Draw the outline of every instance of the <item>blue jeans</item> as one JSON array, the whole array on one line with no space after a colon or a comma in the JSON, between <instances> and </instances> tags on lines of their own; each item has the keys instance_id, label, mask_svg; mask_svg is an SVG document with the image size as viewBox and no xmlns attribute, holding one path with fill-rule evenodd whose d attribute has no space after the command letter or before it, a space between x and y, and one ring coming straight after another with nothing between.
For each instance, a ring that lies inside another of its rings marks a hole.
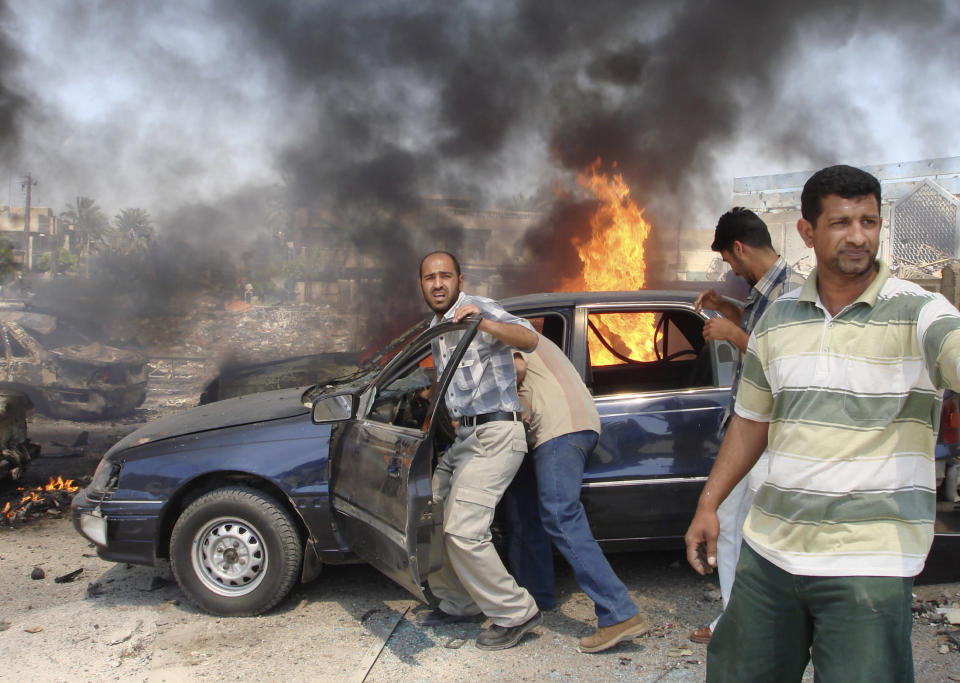
<instances>
[{"instance_id":1,"label":"blue jeans","mask_svg":"<svg viewBox=\"0 0 960 683\"><path fill-rule=\"evenodd\" d=\"M578 586L594 601L599 627L609 626L630 619L639 611L624 585L616 576L592 535L580 497L584 465L587 457L597 444L598 435L591 431L582 431L554 438L540 445L525 459L504 498L508 527L508 549L511 572L518 583L529 591L542 609L551 609L556 605L551 540L573 569Z\"/></svg>"}]
</instances>

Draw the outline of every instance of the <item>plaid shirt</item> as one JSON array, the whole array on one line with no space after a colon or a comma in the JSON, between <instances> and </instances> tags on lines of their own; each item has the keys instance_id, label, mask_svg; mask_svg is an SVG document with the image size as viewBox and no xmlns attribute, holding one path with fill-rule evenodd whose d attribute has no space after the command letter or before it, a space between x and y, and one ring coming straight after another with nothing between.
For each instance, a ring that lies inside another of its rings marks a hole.
<instances>
[{"instance_id":1,"label":"plaid shirt","mask_svg":"<svg viewBox=\"0 0 960 683\"><path fill-rule=\"evenodd\" d=\"M451 417L456 418L465 415L478 415L498 411L521 411L521 406L518 397L512 347L485 332L478 332L465 353L447 390L445 401ZM468 295L461 292L459 298L443 317L441 321L450 321L458 307L473 304L480 310L484 318L498 322L518 324L534 331L530 323L507 312L494 300L484 297ZM442 373L447 361L462 338L464 332L458 331L439 336L432 343L434 361L438 374ZM430 327L435 326L439 322L434 315Z\"/></svg>"},{"instance_id":2,"label":"plaid shirt","mask_svg":"<svg viewBox=\"0 0 960 683\"><path fill-rule=\"evenodd\" d=\"M804 285L804 278L793 271L781 256L751 289L744 307L741 327L749 336L769 304L785 293ZM743 357L741 353L731 387L730 403L725 408L720 424L720 437L724 434L735 405L743 364Z\"/></svg>"}]
</instances>

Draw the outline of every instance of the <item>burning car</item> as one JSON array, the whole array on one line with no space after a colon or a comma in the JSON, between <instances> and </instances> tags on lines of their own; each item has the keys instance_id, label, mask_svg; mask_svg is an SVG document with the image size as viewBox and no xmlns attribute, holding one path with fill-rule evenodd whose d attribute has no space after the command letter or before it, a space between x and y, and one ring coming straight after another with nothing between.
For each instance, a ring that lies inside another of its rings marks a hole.
<instances>
[{"instance_id":1,"label":"burning car","mask_svg":"<svg viewBox=\"0 0 960 683\"><path fill-rule=\"evenodd\" d=\"M56 317L42 313L26 311L0 311L0 344L2 348L0 359L0 389L17 391L27 396L39 411L56 418L80 420L110 418L130 413L145 400L147 380L147 358L141 354L89 341L78 332L60 323Z\"/></svg>"},{"instance_id":2,"label":"burning car","mask_svg":"<svg viewBox=\"0 0 960 683\"><path fill-rule=\"evenodd\" d=\"M261 613L284 599L296 582L316 578L324 564L366 561L421 599L426 599L426 577L441 564L442 504L431 497L431 476L435 457L449 442L449 422L439 401L479 323L469 319L458 324L444 323L420 333L384 365L372 363L348 379L321 387L285 389L217 402L160 419L128 435L106 453L90 484L73 499L73 523L105 559L150 565L166 557L183 592L202 609L223 616ZM719 445L716 434L737 359L733 345L702 339L703 324L714 312L695 310L693 292L623 292L542 294L504 300L507 310L526 318L566 352L595 397L603 427L598 446L586 464L581 496L595 536L605 550L679 547ZM464 330L465 336L439 378L432 363L430 340L452 330ZM960 527L947 517L938 520L938 534L952 533ZM429 402L421 398L421 390L436 380L440 386Z\"/></svg>"}]
</instances>

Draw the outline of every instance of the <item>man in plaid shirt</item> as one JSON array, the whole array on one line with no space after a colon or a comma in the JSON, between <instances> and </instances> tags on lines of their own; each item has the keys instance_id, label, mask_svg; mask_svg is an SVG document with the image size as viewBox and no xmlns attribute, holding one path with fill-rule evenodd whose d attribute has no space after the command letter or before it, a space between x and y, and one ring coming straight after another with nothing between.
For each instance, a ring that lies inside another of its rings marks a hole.
<instances>
[{"instance_id":1,"label":"man in plaid shirt","mask_svg":"<svg viewBox=\"0 0 960 683\"><path fill-rule=\"evenodd\" d=\"M775 251L766 225L754 212L742 207L736 207L719 218L711 250L718 252L735 273L744 278L752 287L743 309L710 288L699 295L695 305L698 311L703 307L718 311L723 315L705 322L703 337L708 341L715 339L727 341L737 346L741 354L745 353L750 333L770 303L786 292L801 286L803 281ZM756 492L766 476L767 460L763 457L737 486L718 511L720 534L718 539L717 564L723 607L728 605L741 545L743 524ZM742 370L742 354L731 387L731 397L721 419L719 435L722 440L735 403ZM692 642L708 643L719 620L719 615L710 625L693 631L690 635Z\"/></svg>"},{"instance_id":2,"label":"man in plaid shirt","mask_svg":"<svg viewBox=\"0 0 960 683\"><path fill-rule=\"evenodd\" d=\"M458 423L456 440L439 461L433 477L433 496L444 501L443 568L429 577L431 590L440 600L439 608L420 621L424 626L488 618L494 623L477 637L477 648L491 650L513 647L529 631L542 623L542 617L530 593L518 585L503 565L491 541L490 527L496 506L524 458L527 449L516 385L513 350L534 351L539 340L530 323L505 311L495 300L461 293L463 278L455 256L441 251L425 255L420 265L420 286L425 300L435 314L431 327L446 321L458 322L469 316L483 317L477 333L460 362L444 398L449 413ZM462 337L462 331L440 335L433 343L434 363L439 376Z\"/></svg>"}]
</instances>

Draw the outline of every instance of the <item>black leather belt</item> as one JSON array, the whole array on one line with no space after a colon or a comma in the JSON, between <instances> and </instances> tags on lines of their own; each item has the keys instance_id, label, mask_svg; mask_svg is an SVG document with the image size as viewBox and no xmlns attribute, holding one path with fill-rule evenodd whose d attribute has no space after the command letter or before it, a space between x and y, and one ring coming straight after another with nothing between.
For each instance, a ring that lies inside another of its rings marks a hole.
<instances>
[{"instance_id":1,"label":"black leather belt","mask_svg":"<svg viewBox=\"0 0 960 683\"><path fill-rule=\"evenodd\" d=\"M494 412L472 416L460 416L460 424L468 427L483 424L494 421L517 421L521 420L521 413L505 411Z\"/></svg>"}]
</instances>

